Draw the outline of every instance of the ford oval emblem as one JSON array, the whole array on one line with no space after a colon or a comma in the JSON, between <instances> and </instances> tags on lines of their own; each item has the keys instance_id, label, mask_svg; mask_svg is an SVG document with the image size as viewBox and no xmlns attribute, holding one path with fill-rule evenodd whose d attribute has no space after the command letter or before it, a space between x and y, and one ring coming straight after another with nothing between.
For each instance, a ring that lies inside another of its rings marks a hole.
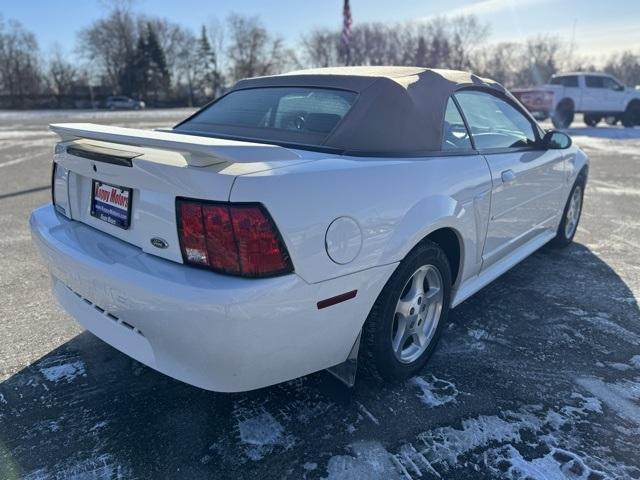
<instances>
[{"instance_id":1,"label":"ford oval emblem","mask_svg":"<svg viewBox=\"0 0 640 480\"><path fill-rule=\"evenodd\" d=\"M168 248L169 245L168 242L161 238L157 237L154 237L149 240L154 247L164 249Z\"/></svg>"}]
</instances>

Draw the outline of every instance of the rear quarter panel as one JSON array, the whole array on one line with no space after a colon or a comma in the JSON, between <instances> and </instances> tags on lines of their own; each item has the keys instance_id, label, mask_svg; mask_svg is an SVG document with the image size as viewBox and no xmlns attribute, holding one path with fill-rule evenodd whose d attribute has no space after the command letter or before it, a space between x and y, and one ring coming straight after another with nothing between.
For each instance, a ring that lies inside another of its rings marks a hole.
<instances>
[{"instance_id":1,"label":"rear quarter panel","mask_svg":"<svg viewBox=\"0 0 640 480\"><path fill-rule=\"evenodd\" d=\"M417 243L431 232L442 227L453 228L462 242L463 252L460 279L477 273L489 214L491 179L485 160L477 155L394 159L363 157L332 157L305 164L241 176L236 179L230 197L233 202L260 202L267 207L279 229L289 250L296 272L307 282L314 283L374 267L401 261ZM362 246L356 259L342 266L332 261L325 250L325 234L332 221L341 216L351 217L357 222L362 233Z\"/></svg>"}]
</instances>

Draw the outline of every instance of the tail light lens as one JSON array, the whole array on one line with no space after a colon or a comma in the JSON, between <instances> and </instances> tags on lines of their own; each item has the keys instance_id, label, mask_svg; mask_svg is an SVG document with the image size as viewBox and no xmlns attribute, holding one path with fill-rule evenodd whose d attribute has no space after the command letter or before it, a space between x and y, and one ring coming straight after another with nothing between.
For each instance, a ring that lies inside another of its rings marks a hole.
<instances>
[{"instance_id":1,"label":"tail light lens","mask_svg":"<svg viewBox=\"0 0 640 480\"><path fill-rule=\"evenodd\" d=\"M278 275L294 271L285 245L268 212L260 205L235 204L206 202L179 198L176 202L178 221L178 231L183 259L185 263L209 268L218 272L247 277L262 277Z\"/></svg>"}]
</instances>

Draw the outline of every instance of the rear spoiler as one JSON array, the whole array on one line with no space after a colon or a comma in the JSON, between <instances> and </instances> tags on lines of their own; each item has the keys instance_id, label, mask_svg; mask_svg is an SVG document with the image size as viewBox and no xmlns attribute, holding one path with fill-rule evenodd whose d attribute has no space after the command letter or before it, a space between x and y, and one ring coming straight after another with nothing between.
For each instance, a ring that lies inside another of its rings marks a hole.
<instances>
[{"instance_id":1,"label":"rear spoiler","mask_svg":"<svg viewBox=\"0 0 640 480\"><path fill-rule=\"evenodd\" d=\"M225 162L232 163L249 163L273 161L296 160L300 158L298 154L287 148L275 145L213 138L162 131L146 130L99 125L88 123L62 123L49 125L50 129L58 135L63 142L78 139L85 139L101 141L133 146L155 148L183 153L189 166L203 167Z\"/></svg>"}]
</instances>

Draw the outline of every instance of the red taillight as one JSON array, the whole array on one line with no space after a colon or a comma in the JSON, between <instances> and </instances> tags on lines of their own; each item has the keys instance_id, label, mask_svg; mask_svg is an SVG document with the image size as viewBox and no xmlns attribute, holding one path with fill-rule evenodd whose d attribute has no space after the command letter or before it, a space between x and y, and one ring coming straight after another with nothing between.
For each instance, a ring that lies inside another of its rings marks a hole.
<instances>
[{"instance_id":1,"label":"red taillight","mask_svg":"<svg viewBox=\"0 0 640 480\"><path fill-rule=\"evenodd\" d=\"M262 206L256 205L228 204L177 199L176 204L178 216L178 231L184 263L208 267L219 272L249 277L263 277L287 273L293 270L287 250L276 228L267 212Z\"/></svg>"}]
</instances>

